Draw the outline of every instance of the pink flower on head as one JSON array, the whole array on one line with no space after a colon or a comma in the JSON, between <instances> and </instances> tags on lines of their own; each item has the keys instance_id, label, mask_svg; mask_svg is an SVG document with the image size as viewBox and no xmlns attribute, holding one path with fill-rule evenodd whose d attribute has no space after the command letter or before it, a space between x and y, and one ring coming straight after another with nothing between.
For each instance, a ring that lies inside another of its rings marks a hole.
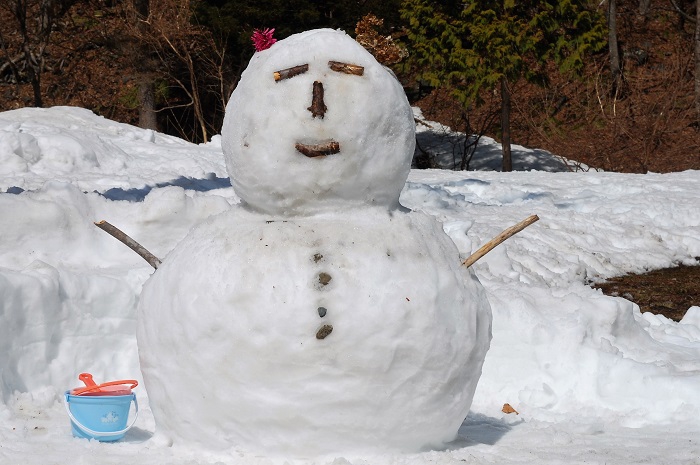
<instances>
[{"instance_id":1,"label":"pink flower on head","mask_svg":"<svg viewBox=\"0 0 700 465\"><path fill-rule=\"evenodd\" d=\"M273 38L274 28L266 28L261 30L257 29L254 30L251 39L257 52L265 50L271 47L277 40Z\"/></svg>"}]
</instances>

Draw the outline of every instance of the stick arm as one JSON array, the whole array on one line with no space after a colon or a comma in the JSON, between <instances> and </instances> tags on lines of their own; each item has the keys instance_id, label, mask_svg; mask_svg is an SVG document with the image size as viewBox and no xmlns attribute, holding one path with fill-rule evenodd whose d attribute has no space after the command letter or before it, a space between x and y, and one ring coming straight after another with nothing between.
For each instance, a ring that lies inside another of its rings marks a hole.
<instances>
[{"instance_id":1,"label":"stick arm","mask_svg":"<svg viewBox=\"0 0 700 465\"><path fill-rule=\"evenodd\" d=\"M126 245L148 262L155 270L161 265L162 261L151 253L137 242L125 233L105 220L102 220L94 223L96 226L114 237Z\"/></svg>"},{"instance_id":2,"label":"stick arm","mask_svg":"<svg viewBox=\"0 0 700 465\"><path fill-rule=\"evenodd\" d=\"M479 249L465 260L462 265L469 267L497 246L512 236L516 234L540 219L537 215L532 215L515 225L503 231L497 236L485 244Z\"/></svg>"}]
</instances>

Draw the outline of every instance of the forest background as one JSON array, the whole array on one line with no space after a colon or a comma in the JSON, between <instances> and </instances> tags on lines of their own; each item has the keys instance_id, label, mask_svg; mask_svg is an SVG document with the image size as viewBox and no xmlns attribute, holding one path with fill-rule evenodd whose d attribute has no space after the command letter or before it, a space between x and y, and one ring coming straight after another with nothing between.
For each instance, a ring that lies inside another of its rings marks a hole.
<instances>
[{"instance_id":1,"label":"forest background","mask_svg":"<svg viewBox=\"0 0 700 465\"><path fill-rule=\"evenodd\" d=\"M395 71L413 105L420 106L426 119L438 121L464 134L461 160L454 169L467 169L480 135L491 136L504 143L504 170L509 170L506 149L511 142L547 150L581 163L571 169L592 169L640 173L700 169L700 0L509 1L463 0L373 0L341 1L271 0L264 2L237 0L0 0L0 112L27 106L81 106L110 119L164 132L202 143L219 132L228 99L254 50L250 37L255 29L274 28L277 40L304 30L323 27L344 29ZM416 159L417 167L439 167L427 149Z\"/></svg>"}]
</instances>

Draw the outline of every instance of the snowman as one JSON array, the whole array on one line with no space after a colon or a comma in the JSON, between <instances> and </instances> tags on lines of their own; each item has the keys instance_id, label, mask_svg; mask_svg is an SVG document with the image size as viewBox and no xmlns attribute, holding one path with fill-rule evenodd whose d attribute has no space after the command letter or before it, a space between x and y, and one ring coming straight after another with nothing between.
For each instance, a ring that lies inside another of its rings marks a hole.
<instances>
[{"instance_id":1,"label":"snowman","mask_svg":"<svg viewBox=\"0 0 700 465\"><path fill-rule=\"evenodd\" d=\"M398 198L408 175L415 142L413 114L398 80L346 33L323 28L294 35L253 56L229 102L222 132L222 145L232 184L242 203L198 226L170 253L144 287L139 307L137 338L144 380L159 434L176 443L216 450L243 450L270 456L303 457L345 453L415 452L441 446L454 439L469 410L491 336L491 313L483 288L471 271L461 265L458 250L433 217L401 207Z\"/></svg>"}]
</instances>

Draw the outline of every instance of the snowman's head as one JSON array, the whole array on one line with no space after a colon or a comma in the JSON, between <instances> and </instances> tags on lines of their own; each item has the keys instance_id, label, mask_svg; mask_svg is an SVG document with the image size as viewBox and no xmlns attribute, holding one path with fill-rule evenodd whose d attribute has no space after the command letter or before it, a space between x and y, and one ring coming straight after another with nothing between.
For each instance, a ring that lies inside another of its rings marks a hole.
<instances>
[{"instance_id":1,"label":"snowman's head","mask_svg":"<svg viewBox=\"0 0 700 465\"><path fill-rule=\"evenodd\" d=\"M240 198L253 209L272 214L305 214L363 205L377 205L395 208L409 171L415 143L415 128L412 111L398 80L360 45L342 31L320 29L293 35L254 55L229 101L222 130L222 143L227 167L234 189Z\"/></svg>"}]
</instances>

